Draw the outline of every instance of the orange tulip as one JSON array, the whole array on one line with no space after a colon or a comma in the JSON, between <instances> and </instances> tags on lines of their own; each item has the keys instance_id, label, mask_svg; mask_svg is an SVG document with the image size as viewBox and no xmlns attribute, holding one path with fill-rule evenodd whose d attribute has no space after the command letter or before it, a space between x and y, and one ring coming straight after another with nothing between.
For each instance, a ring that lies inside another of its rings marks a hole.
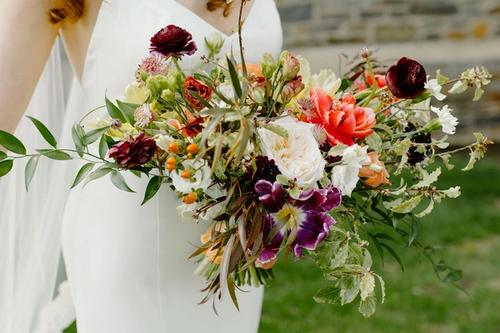
<instances>
[{"instance_id":1,"label":"orange tulip","mask_svg":"<svg viewBox=\"0 0 500 333\"><path fill-rule=\"evenodd\" d=\"M389 175L385 167L384 163L379 160L379 156L376 152L372 152L368 153L371 162L370 165L361 168L359 174L360 177L365 178L364 183L369 186L374 188L379 186L383 184L390 184L388 179Z\"/></svg>"}]
</instances>

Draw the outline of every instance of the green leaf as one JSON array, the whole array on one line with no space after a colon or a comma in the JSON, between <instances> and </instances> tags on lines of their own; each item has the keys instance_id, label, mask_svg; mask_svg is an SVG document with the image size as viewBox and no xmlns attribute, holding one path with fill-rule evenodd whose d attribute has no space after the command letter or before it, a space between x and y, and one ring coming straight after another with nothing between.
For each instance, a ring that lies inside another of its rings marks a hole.
<instances>
[{"instance_id":1,"label":"green leaf","mask_svg":"<svg viewBox=\"0 0 500 333\"><path fill-rule=\"evenodd\" d=\"M241 98L242 96L242 90L241 85L236 67L233 61L228 57L226 57L227 59L228 67L233 87L237 96Z\"/></svg>"},{"instance_id":2,"label":"green leaf","mask_svg":"<svg viewBox=\"0 0 500 333\"><path fill-rule=\"evenodd\" d=\"M119 171L115 170L113 170L110 175L112 183L119 189L126 192L130 192L135 193L127 184L123 176Z\"/></svg>"},{"instance_id":3,"label":"green leaf","mask_svg":"<svg viewBox=\"0 0 500 333\"><path fill-rule=\"evenodd\" d=\"M0 162L0 177L2 177L9 173L11 170L13 166L13 160L7 160Z\"/></svg>"},{"instance_id":4,"label":"green leaf","mask_svg":"<svg viewBox=\"0 0 500 333\"><path fill-rule=\"evenodd\" d=\"M362 301L366 300L368 297L374 294L375 286L375 279L374 275L369 272L366 272L362 277L360 283L360 296Z\"/></svg>"},{"instance_id":5,"label":"green leaf","mask_svg":"<svg viewBox=\"0 0 500 333\"><path fill-rule=\"evenodd\" d=\"M150 180L147 186L145 193L144 199L141 205L143 205L147 202L154 197L159 190L161 186L162 182L162 178L158 176L153 176Z\"/></svg>"},{"instance_id":6,"label":"green leaf","mask_svg":"<svg viewBox=\"0 0 500 333\"><path fill-rule=\"evenodd\" d=\"M340 288L339 288L335 286L329 286L318 290L314 297L314 299L317 303L330 304L337 304L335 305L341 304L340 293Z\"/></svg>"},{"instance_id":7,"label":"green leaf","mask_svg":"<svg viewBox=\"0 0 500 333\"><path fill-rule=\"evenodd\" d=\"M99 155L102 159L106 159L105 158L108 151L108 145L105 136L101 136L99 143Z\"/></svg>"},{"instance_id":8,"label":"green leaf","mask_svg":"<svg viewBox=\"0 0 500 333\"><path fill-rule=\"evenodd\" d=\"M438 180L438 178L441 174L441 169L439 166L438 168L429 174L424 169L423 172L423 179L419 182L411 187L412 188L417 189L421 188L428 187Z\"/></svg>"},{"instance_id":9,"label":"green leaf","mask_svg":"<svg viewBox=\"0 0 500 333\"><path fill-rule=\"evenodd\" d=\"M94 163L89 162L82 166L78 172L74 180L72 186L71 184L71 189L75 187L83 181L87 175L91 172L94 167Z\"/></svg>"},{"instance_id":10,"label":"green leaf","mask_svg":"<svg viewBox=\"0 0 500 333\"><path fill-rule=\"evenodd\" d=\"M42 136L47 142L48 143L55 148L56 148L57 144L57 141L53 135L50 131L42 122L35 118L30 116L27 116L33 123L38 130Z\"/></svg>"},{"instance_id":11,"label":"green leaf","mask_svg":"<svg viewBox=\"0 0 500 333\"><path fill-rule=\"evenodd\" d=\"M473 101L476 102L474 101L479 101L484 94L484 90L478 87L475 89Z\"/></svg>"},{"instance_id":12,"label":"green leaf","mask_svg":"<svg viewBox=\"0 0 500 333\"><path fill-rule=\"evenodd\" d=\"M74 144L79 156L82 157L86 146L85 146L84 142L85 132L81 125L77 124L75 124L72 129L72 137Z\"/></svg>"},{"instance_id":13,"label":"green leaf","mask_svg":"<svg viewBox=\"0 0 500 333\"><path fill-rule=\"evenodd\" d=\"M0 152L0 161L2 161L6 159L8 157L7 154L1 151Z\"/></svg>"},{"instance_id":14,"label":"green leaf","mask_svg":"<svg viewBox=\"0 0 500 333\"><path fill-rule=\"evenodd\" d=\"M108 113L113 119L117 119L123 122L125 122L127 121L124 115L119 108L115 105L106 97L105 100L105 102Z\"/></svg>"},{"instance_id":15,"label":"green leaf","mask_svg":"<svg viewBox=\"0 0 500 333\"><path fill-rule=\"evenodd\" d=\"M284 128L281 126L274 124L269 123L269 124L264 125L263 127L268 130L286 139L288 139L289 135L288 131Z\"/></svg>"},{"instance_id":16,"label":"green leaf","mask_svg":"<svg viewBox=\"0 0 500 333\"><path fill-rule=\"evenodd\" d=\"M382 140L380 136L375 132L373 132L373 133L365 138L365 140L369 147L376 152L379 153L382 151Z\"/></svg>"},{"instance_id":17,"label":"green leaf","mask_svg":"<svg viewBox=\"0 0 500 333\"><path fill-rule=\"evenodd\" d=\"M25 155L26 153L26 149L22 142L17 138L13 135L7 132L0 130L0 144L8 150L17 154L21 155Z\"/></svg>"},{"instance_id":18,"label":"green leaf","mask_svg":"<svg viewBox=\"0 0 500 333\"><path fill-rule=\"evenodd\" d=\"M128 123L133 124L135 123L134 113L137 108L141 106L137 104L123 102L119 100L116 100L117 104L121 112L124 116Z\"/></svg>"},{"instance_id":19,"label":"green leaf","mask_svg":"<svg viewBox=\"0 0 500 333\"><path fill-rule=\"evenodd\" d=\"M372 297L369 297L364 300L360 301L360 304L358 309L361 314L366 318L370 317L371 316L375 313L376 307L376 300L374 296L370 296Z\"/></svg>"},{"instance_id":20,"label":"green leaf","mask_svg":"<svg viewBox=\"0 0 500 333\"><path fill-rule=\"evenodd\" d=\"M46 157L50 159L57 160L71 160L72 158L69 154L60 150L54 149L38 149L37 152Z\"/></svg>"},{"instance_id":21,"label":"green leaf","mask_svg":"<svg viewBox=\"0 0 500 333\"><path fill-rule=\"evenodd\" d=\"M414 209L416 208L423 198L423 195L416 195L418 196L412 197L404 201L403 200L399 198L391 202L384 202L384 206L388 209L389 209L397 213L405 214L409 213Z\"/></svg>"},{"instance_id":22,"label":"green leaf","mask_svg":"<svg viewBox=\"0 0 500 333\"><path fill-rule=\"evenodd\" d=\"M240 310L238 302L235 291L235 286L233 278L230 275L227 280L227 285L229 293L233 303L238 311Z\"/></svg>"},{"instance_id":23,"label":"green leaf","mask_svg":"<svg viewBox=\"0 0 500 333\"><path fill-rule=\"evenodd\" d=\"M84 186L90 182L98 179L103 177L113 171L113 169L108 166L102 166L93 172L89 174L85 183L84 182Z\"/></svg>"},{"instance_id":24,"label":"green leaf","mask_svg":"<svg viewBox=\"0 0 500 333\"><path fill-rule=\"evenodd\" d=\"M107 127L96 129L95 129L86 133L83 139L83 142L85 146L89 145L93 143L99 139L109 128L109 126L105 126Z\"/></svg>"},{"instance_id":25,"label":"green leaf","mask_svg":"<svg viewBox=\"0 0 500 333\"><path fill-rule=\"evenodd\" d=\"M29 187L30 184L34 176L39 160L40 156L39 155L37 156L32 156L28 161L26 164L25 171L25 183L26 191L28 191Z\"/></svg>"}]
</instances>

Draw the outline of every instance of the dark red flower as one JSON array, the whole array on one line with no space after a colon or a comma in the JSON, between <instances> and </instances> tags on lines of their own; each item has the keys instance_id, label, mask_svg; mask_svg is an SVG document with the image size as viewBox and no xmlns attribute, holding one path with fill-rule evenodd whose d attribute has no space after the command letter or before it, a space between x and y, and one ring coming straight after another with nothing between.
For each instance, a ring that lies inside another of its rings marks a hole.
<instances>
[{"instance_id":1,"label":"dark red flower","mask_svg":"<svg viewBox=\"0 0 500 333\"><path fill-rule=\"evenodd\" d=\"M144 132L140 133L136 138L131 137L128 141L123 141L113 146L109 151L109 157L114 159L117 165L123 168L127 168L128 169L143 165L151 160L157 149L156 143L153 138L145 136Z\"/></svg>"},{"instance_id":2,"label":"dark red flower","mask_svg":"<svg viewBox=\"0 0 500 333\"><path fill-rule=\"evenodd\" d=\"M193 55L197 50L196 43L192 40L192 36L190 33L183 29L174 25L169 25L159 31L151 38L150 51L153 52L157 52L168 57L171 56Z\"/></svg>"},{"instance_id":3,"label":"dark red flower","mask_svg":"<svg viewBox=\"0 0 500 333\"><path fill-rule=\"evenodd\" d=\"M204 106L192 93L196 94L200 97L207 101L211 100L212 94L212 89L204 84L198 81L191 76L186 78L183 88L184 90L184 99L188 102L190 106L196 110L201 110Z\"/></svg>"},{"instance_id":4,"label":"dark red flower","mask_svg":"<svg viewBox=\"0 0 500 333\"><path fill-rule=\"evenodd\" d=\"M386 75L386 81L389 88L395 97L406 99L412 99L419 96L425 89L424 86L427 79L426 71L422 65L416 61L405 57L403 57L394 65L389 68Z\"/></svg>"}]
</instances>

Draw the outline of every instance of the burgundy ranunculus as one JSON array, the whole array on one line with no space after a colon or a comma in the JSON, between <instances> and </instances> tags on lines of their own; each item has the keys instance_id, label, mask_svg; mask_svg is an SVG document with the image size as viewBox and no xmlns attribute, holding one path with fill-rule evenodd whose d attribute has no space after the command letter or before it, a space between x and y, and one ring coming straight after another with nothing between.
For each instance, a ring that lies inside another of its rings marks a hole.
<instances>
[{"instance_id":1,"label":"burgundy ranunculus","mask_svg":"<svg viewBox=\"0 0 500 333\"><path fill-rule=\"evenodd\" d=\"M196 110L201 110L205 106L191 93L196 93L200 97L207 101L211 100L212 94L212 89L204 84L198 81L194 77L190 76L186 78L183 87L183 93L184 97L191 107L192 107Z\"/></svg>"},{"instance_id":2,"label":"burgundy ranunculus","mask_svg":"<svg viewBox=\"0 0 500 333\"><path fill-rule=\"evenodd\" d=\"M405 57L403 57L394 65L390 67L386 74L386 81L388 87L395 97L405 99L412 99L419 96L425 89L424 86L427 79L426 72L423 66L416 61Z\"/></svg>"},{"instance_id":3,"label":"burgundy ranunculus","mask_svg":"<svg viewBox=\"0 0 500 333\"><path fill-rule=\"evenodd\" d=\"M156 141L153 138L145 136L144 131L136 137L119 143L113 146L109 151L109 157L114 159L118 166L129 169L142 165L150 161L154 155L157 149Z\"/></svg>"},{"instance_id":4,"label":"burgundy ranunculus","mask_svg":"<svg viewBox=\"0 0 500 333\"><path fill-rule=\"evenodd\" d=\"M192 40L192 36L190 33L183 29L174 25L169 25L159 31L151 38L150 51L153 52L157 52L168 57L171 56L193 55L197 50L196 43Z\"/></svg>"}]
</instances>

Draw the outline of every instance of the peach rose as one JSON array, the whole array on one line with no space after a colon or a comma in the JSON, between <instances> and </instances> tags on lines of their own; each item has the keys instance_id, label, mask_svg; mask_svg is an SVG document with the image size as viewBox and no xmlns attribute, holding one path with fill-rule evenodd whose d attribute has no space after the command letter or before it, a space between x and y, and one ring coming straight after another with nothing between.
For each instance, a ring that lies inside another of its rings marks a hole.
<instances>
[{"instance_id":1,"label":"peach rose","mask_svg":"<svg viewBox=\"0 0 500 333\"><path fill-rule=\"evenodd\" d=\"M373 151L367 154L370 159L371 163L368 165L361 168L359 172L359 177L365 178L364 183L369 186L374 188L379 186L382 184L390 184L388 179L389 175L385 167L384 163L379 160L379 155Z\"/></svg>"},{"instance_id":2,"label":"peach rose","mask_svg":"<svg viewBox=\"0 0 500 333\"><path fill-rule=\"evenodd\" d=\"M208 259L216 264L220 264L222 260L223 253L224 251L216 244L210 248L205 251L205 255ZM222 223L218 223L210 227L209 227L205 233L201 235L200 240L202 244L206 244L212 240L212 234L215 233L222 232L224 227Z\"/></svg>"}]
</instances>

